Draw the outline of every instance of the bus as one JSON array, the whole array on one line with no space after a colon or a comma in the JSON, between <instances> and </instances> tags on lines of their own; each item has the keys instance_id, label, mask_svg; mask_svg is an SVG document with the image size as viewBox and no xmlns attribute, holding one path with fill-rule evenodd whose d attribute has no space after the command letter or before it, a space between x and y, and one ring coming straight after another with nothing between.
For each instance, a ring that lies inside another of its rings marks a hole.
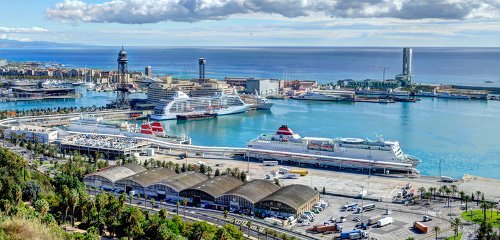
<instances>
[{"instance_id":1,"label":"bus","mask_svg":"<svg viewBox=\"0 0 500 240\"><path fill-rule=\"evenodd\" d=\"M275 166L279 164L278 161L263 161L263 165L266 166Z\"/></svg>"},{"instance_id":2,"label":"bus","mask_svg":"<svg viewBox=\"0 0 500 240\"><path fill-rule=\"evenodd\" d=\"M374 210L375 208L375 204L368 204L361 207L358 207L357 209L357 213L358 213Z\"/></svg>"}]
</instances>

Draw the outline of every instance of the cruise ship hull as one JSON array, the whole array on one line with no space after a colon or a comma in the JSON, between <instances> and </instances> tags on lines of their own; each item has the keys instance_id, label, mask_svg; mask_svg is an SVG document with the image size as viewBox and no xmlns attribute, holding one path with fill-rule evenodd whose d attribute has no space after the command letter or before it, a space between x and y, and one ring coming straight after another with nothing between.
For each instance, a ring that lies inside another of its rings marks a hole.
<instances>
[{"instance_id":1,"label":"cruise ship hull","mask_svg":"<svg viewBox=\"0 0 500 240\"><path fill-rule=\"evenodd\" d=\"M418 173L416 166L420 163L419 159L403 153L397 141L384 141L381 137L376 141L354 138L334 138L336 139L325 138L307 137L303 138L293 132L287 125L282 125L275 134L264 134L253 140L248 143L248 156L262 160L276 160L294 163L313 165L319 167L325 167L334 166L342 168L362 168L379 169L404 172L413 173Z\"/></svg>"},{"instance_id":2,"label":"cruise ship hull","mask_svg":"<svg viewBox=\"0 0 500 240\"><path fill-rule=\"evenodd\" d=\"M234 114L242 113L247 111L250 105L246 104L244 105L238 106L234 106L226 108L216 110L212 110L211 113L213 113L217 115L218 116ZM153 120L170 120L177 119L177 115L203 114L207 112L200 112L194 111L192 112L183 112L182 114L176 113L167 113L160 115L153 114L149 117Z\"/></svg>"}]
</instances>

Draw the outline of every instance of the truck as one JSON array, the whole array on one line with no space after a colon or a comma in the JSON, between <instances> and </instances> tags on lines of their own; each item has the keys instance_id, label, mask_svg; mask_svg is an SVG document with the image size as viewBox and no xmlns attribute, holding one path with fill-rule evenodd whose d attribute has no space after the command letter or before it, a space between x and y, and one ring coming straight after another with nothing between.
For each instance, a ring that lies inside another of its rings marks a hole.
<instances>
[{"instance_id":1,"label":"truck","mask_svg":"<svg viewBox=\"0 0 500 240\"><path fill-rule=\"evenodd\" d=\"M290 170L290 169L282 167L279 167L278 173L283 174L285 174L289 172Z\"/></svg>"},{"instance_id":2,"label":"truck","mask_svg":"<svg viewBox=\"0 0 500 240\"><path fill-rule=\"evenodd\" d=\"M358 213L374 210L375 208L375 204L368 204L361 207L358 207L356 210L357 214Z\"/></svg>"},{"instance_id":3,"label":"truck","mask_svg":"<svg viewBox=\"0 0 500 240\"><path fill-rule=\"evenodd\" d=\"M368 233L359 229L348 232L344 232L340 234L340 239L361 239L366 238L368 237Z\"/></svg>"},{"instance_id":4,"label":"truck","mask_svg":"<svg viewBox=\"0 0 500 240\"><path fill-rule=\"evenodd\" d=\"M296 169L294 170L289 170L288 173L293 174L299 174L301 176L305 176L309 173L308 172L307 170L300 169Z\"/></svg>"},{"instance_id":5,"label":"truck","mask_svg":"<svg viewBox=\"0 0 500 240\"><path fill-rule=\"evenodd\" d=\"M454 182L453 178L452 178L448 176L441 176L441 181L444 182Z\"/></svg>"},{"instance_id":6,"label":"truck","mask_svg":"<svg viewBox=\"0 0 500 240\"><path fill-rule=\"evenodd\" d=\"M348 204L341 207L341 211L345 211L355 209L359 206L358 205L357 203L352 203L354 204Z\"/></svg>"},{"instance_id":7,"label":"truck","mask_svg":"<svg viewBox=\"0 0 500 240\"><path fill-rule=\"evenodd\" d=\"M394 223L394 219L391 217L387 217L383 218L377 221L377 226L380 227L386 226L391 224Z\"/></svg>"},{"instance_id":8,"label":"truck","mask_svg":"<svg viewBox=\"0 0 500 240\"><path fill-rule=\"evenodd\" d=\"M273 225L282 226L283 226L283 221L280 220L275 218L269 217L265 218L264 217L264 221L265 221Z\"/></svg>"},{"instance_id":9,"label":"truck","mask_svg":"<svg viewBox=\"0 0 500 240\"><path fill-rule=\"evenodd\" d=\"M383 218L381 215L377 215L379 216L375 216L368 219L367 224L370 226L376 224L379 220Z\"/></svg>"},{"instance_id":10,"label":"truck","mask_svg":"<svg viewBox=\"0 0 500 240\"><path fill-rule=\"evenodd\" d=\"M307 229L307 231L312 232L321 233L328 232L332 232L337 231L338 227L335 223L334 225L316 225L311 228Z\"/></svg>"},{"instance_id":11,"label":"truck","mask_svg":"<svg viewBox=\"0 0 500 240\"><path fill-rule=\"evenodd\" d=\"M288 179L297 179L301 176L298 174L290 173L286 173L288 174L285 174L285 178Z\"/></svg>"},{"instance_id":12,"label":"truck","mask_svg":"<svg viewBox=\"0 0 500 240\"><path fill-rule=\"evenodd\" d=\"M416 221L416 223L415 221L413 227L418 230L425 234L426 233L428 233L428 228L429 230L428 226L425 225L421 222Z\"/></svg>"}]
</instances>

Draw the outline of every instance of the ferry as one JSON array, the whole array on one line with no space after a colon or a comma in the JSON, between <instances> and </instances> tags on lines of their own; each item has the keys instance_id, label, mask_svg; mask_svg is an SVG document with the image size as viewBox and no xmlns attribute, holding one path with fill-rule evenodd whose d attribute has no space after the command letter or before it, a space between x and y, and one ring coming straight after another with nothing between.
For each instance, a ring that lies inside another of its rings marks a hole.
<instances>
[{"instance_id":1,"label":"ferry","mask_svg":"<svg viewBox=\"0 0 500 240\"><path fill-rule=\"evenodd\" d=\"M154 112L150 117L154 120L163 120L176 119L178 115L199 114L210 113L216 114L218 116L232 114L242 113L247 111L251 104L245 104L238 95L227 95L222 93L218 93L210 97L191 97L180 91L176 91L173 97L161 103L155 108Z\"/></svg>"},{"instance_id":2,"label":"ferry","mask_svg":"<svg viewBox=\"0 0 500 240\"><path fill-rule=\"evenodd\" d=\"M131 137L146 137L169 142L184 143L189 143L191 140L184 136L175 136L167 134L163 126L160 122L146 122L142 123L140 129L137 124L133 124L126 122L110 122L106 121L101 117L83 116L75 119L74 118L66 128L67 131L79 133L90 134L94 133L97 134L102 134L119 135Z\"/></svg>"},{"instance_id":3,"label":"ferry","mask_svg":"<svg viewBox=\"0 0 500 240\"><path fill-rule=\"evenodd\" d=\"M248 142L249 156L260 159L279 160L286 159L286 152L305 156L299 161L302 163L308 163L319 166L336 166L376 168L396 169L402 171L419 172L415 168L421 161L417 158L403 153L398 141L385 141L380 137L375 141L356 138L338 138L332 139L328 138L306 137L302 137L294 132L286 125L282 125L275 134L264 134ZM264 151L269 151L269 155Z\"/></svg>"}]
</instances>

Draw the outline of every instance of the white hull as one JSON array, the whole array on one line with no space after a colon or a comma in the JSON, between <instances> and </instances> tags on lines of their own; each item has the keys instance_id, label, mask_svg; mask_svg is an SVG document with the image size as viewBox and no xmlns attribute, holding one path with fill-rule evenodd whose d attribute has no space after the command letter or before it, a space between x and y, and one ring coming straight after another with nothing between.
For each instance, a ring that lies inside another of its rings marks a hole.
<instances>
[{"instance_id":1,"label":"white hull","mask_svg":"<svg viewBox=\"0 0 500 240\"><path fill-rule=\"evenodd\" d=\"M244 104L246 105L238 106L234 106L222 109L217 110L213 110L210 112L219 115L217 116L242 113L247 111L250 105L248 104ZM177 118L177 115L181 115L178 113L168 113L170 114L165 114L159 115L153 114L149 117L153 120L172 120ZM192 112L183 112L182 115L196 114L203 113L205 112L194 111Z\"/></svg>"}]
</instances>

